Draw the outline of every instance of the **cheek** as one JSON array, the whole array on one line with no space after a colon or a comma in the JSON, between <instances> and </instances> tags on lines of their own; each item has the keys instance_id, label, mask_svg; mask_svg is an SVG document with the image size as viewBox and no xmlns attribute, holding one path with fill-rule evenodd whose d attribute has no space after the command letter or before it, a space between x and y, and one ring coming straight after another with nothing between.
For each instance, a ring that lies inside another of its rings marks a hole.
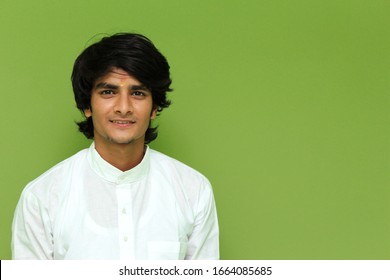
<instances>
[{"instance_id":1,"label":"cheek","mask_svg":"<svg viewBox=\"0 0 390 280\"><path fill-rule=\"evenodd\" d=\"M141 103L135 103L133 104L134 112L140 116L142 115L142 117L148 120L151 118L154 118L156 114L155 113L155 108L154 110L152 103L148 104L140 102Z\"/></svg>"},{"instance_id":2,"label":"cheek","mask_svg":"<svg viewBox=\"0 0 390 280\"><path fill-rule=\"evenodd\" d=\"M94 116L104 115L109 109L111 105L110 104L109 100L103 100L95 99L91 99L91 114Z\"/></svg>"}]
</instances>

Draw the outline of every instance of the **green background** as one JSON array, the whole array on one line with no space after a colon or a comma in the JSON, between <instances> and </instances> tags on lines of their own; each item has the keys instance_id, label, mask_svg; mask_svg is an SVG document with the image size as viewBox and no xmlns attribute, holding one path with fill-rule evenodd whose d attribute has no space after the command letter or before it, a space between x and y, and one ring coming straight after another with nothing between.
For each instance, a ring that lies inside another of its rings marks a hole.
<instances>
[{"instance_id":1,"label":"green background","mask_svg":"<svg viewBox=\"0 0 390 280\"><path fill-rule=\"evenodd\" d=\"M1 199L0 234L0 258L9 260L12 216L21 191L27 183L58 162L89 145L73 123L82 117L75 107L70 81L71 68L76 57L96 34L125 31L142 33L151 38L171 64L174 92L169 95L174 104L159 117L159 137L151 146L190 165L205 174L213 184L219 214L221 259L390 259L390 0L284 0L218 1L144 0L90 1L0 0L1 155L0 168Z\"/></svg>"}]
</instances>

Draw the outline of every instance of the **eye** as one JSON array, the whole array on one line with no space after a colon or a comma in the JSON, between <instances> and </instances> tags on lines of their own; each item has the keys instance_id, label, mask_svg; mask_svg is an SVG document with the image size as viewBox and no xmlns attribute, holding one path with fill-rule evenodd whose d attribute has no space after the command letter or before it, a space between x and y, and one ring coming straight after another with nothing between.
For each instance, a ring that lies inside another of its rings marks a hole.
<instances>
[{"instance_id":1,"label":"eye","mask_svg":"<svg viewBox=\"0 0 390 280\"><path fill-rule=\"evenodd\" d=\"M134 98L138 99L142 99L146 97L147 95L146 93L142 91L136 91L138 90L131 92L131 96Z\"/></svg>"},{"instance_id":2,"label":"eye","mask_svg":"<svg viewBox=\"0 0 390 280\"><path fill-rule=\"evenodd\" d=\"M102 95L112 95L115 93L111 90L104 90L99 93Z\"/></svg>"}]
</instances>

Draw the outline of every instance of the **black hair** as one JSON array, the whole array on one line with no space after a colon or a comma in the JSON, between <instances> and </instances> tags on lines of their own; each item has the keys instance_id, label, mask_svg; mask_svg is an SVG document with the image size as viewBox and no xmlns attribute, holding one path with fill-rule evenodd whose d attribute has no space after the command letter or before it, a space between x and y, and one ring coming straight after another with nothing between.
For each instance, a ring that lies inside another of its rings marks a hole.
<instances>
[{"instance_id":1,"label":"black hair","mask_svg":"<svg viewBox=\"0 0 390 280\"><path fill-rule=\"evenodd\" d=\"M77 58L74 65L71 79L77 108L83 112L87 109L91 109L91 92L95 82L99 78L103 76L114 68L118 68L122 69L137 79L150 90L152 94L153 103L159 113L165 108L169 107L171 103L167 98L167 93L173 90L170 88L171 82L169 70L169 65L166 59L157 49L149 39L141 34L131 33L118 33L111 36L102 38L99 42L93 44L86 48ZM88 117L83 121L77 123L80 132L90 139L94 138L94 131L92 118ZM145 144L149 143L157 138L157 127L152 128L150 123L145 135Z\"/></svg>"}]
</instances>

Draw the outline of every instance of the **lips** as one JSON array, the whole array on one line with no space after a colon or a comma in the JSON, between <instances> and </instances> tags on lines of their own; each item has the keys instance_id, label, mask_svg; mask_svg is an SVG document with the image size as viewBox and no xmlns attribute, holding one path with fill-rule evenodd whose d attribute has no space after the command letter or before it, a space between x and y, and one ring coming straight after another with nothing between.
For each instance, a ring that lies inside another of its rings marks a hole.
<instances>
[{"instance_id":1,"label":"lips","mask_svg":"<svg viewBox=\"0 0 390 280\"><path fill-rule=\"evenodd\" d=\"M111 123L115 126L119 128L128 128L133 126L136 122L131 120L110 120Z\"/></svg>"},{"instance_id":2,"label":"lips","mask_svg":"<svg viewBox=\"0 0 390 280\"><path fill-rule=\"evenodd\" d=\"M131 124L135 123L135 121L127 120L110 120L110 122L117 124L128 125L126 124Z\"/></svg>"}]
</instances>

